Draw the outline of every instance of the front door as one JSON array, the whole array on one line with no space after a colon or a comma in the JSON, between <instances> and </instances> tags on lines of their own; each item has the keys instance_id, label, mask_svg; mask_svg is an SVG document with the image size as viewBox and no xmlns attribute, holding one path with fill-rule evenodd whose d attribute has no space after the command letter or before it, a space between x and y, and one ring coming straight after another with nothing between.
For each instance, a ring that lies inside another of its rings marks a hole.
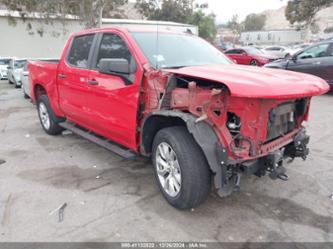
<instances>
[{"instance_id":1,"label":"front door","mask_svg":"<svg viewBox=\"0 0 333 249\"><path fill-rule=\"evenodd\" d=\"M140 84L143 72L141 66L136 63L135 55L131 50L127 40L115 31L115 33L107 33L99 34L99 44L94 56L91 74L89 76L89 96L87 99L87 109L88 115L96 132L116 142L136 151L137 133L137 115ZM98 72L100 59L125 59L130 63L130 67L133 69L131 74L126 76L132 83L126 82L119 76L109 74L105 74Z\"/></svg>"}]
</instances>

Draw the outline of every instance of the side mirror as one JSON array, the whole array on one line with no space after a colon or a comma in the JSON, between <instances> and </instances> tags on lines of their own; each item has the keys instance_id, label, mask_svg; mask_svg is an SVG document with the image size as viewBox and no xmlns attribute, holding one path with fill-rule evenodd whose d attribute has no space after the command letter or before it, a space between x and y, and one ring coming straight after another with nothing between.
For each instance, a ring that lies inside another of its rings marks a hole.
<instances>
[{"instance_id":1,"label":"side mirror","mask_svg":"<svg viewBox=\"0 0 333 249\"><path fill-rule=\"evenodd\" d=\"M99 63L99 72L106 74L130 74L130 67L129 62L125 59L101 59Z\"/></svg>"},{"instance_id":2,"label":"side mirror","mask_svg":"<svg viewBox=\"0 0 333 249\"><path fill-rule=\"evenodd\" d=\"M8 71L9 69L13 69L9 66L7 66Z\"/></svg>"},{"instance_id":3,"label":"side mirror","mask_svg":"<svg viewBox=\"0 0 333 249\"><path fill-rule=\"evenodd\" d=\"M106 58L99 60L99 72L105 74L113 75L121 77L125 82L126 85L130 85L134 82L130 79L131 74L135 73L136 71L136 66L132 67L131 66L129 62L125 59L120 58L110 59L104 59Z\"/></svg>"},{"instance_id":4,"label":"side mirror","mask_svg":"<svg viewBox=\"0 0 333 249\"><path fill-rule=\"evenodd\" d=\"M242 52L241 54L242 56L246 56L248 54L246 52Z\"/></svg>"},{"instance_id":5,"label":"side mirror","mask_svg":"<svg viewBox=\"0 0 333 249\"><path fill-rule=\"evenodd\" d=\"M297 55L293 55L291 58L292 61L295 62L297 61L297 57L299 57Z\"/></svg>"},{"instance_id":6,"label":"side mirror","mask_svg":"<svg viewBox=\"0 0 333 249\"><path fill-rule=\"evenodd\" d=\"M23 72L23 76L29 76L29 72L25 71Z\"/></svg>"}]
</instances>

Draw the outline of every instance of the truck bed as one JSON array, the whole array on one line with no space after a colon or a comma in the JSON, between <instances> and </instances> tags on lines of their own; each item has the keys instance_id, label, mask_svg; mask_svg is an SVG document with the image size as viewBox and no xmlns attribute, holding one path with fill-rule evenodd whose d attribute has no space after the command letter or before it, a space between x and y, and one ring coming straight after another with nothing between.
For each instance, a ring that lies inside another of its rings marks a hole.
<instances>
[{"instance_id":1,"label":"truck bed","mask_svg":"<svg viewBox=\"0 0 333 249\"><path fill-rule=\"evenodd\" d=\"M57 70L58 68L59 60L51 59L47 60L35 61L29 61L29 65L28 66L30 82L38 83L42 84L45 89L49 89L57 87L56 86ZM30 95L35 103L36 100L34 91L34 87L31 87L30 94ZM49 91L52 92L54 91Z\"/></svg>"}]
</instances>

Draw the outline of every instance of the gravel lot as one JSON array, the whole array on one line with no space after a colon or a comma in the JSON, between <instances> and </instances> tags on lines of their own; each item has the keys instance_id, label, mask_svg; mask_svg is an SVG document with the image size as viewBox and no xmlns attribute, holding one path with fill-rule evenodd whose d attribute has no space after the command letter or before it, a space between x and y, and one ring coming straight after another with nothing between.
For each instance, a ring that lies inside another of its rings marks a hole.
<instances>
[{"instance_id":1,"label":"gravel lot","mask_svg":"<svg viewBox=\"0 0 333 249\"><path fill-rule=\"evenodd\" d=\"M308 241L316 242L333 241L333 200L329 199L333 191L333 133L332 94L314 98L310 117L309 130L311 136L311 154L306 163L299 159L287 166L290 180L286 182L273 181L268 178L244 177L241 183L241 191L223 200L212 194L203 205L192 211L178 211L167 204L160 193L154 179L151 165L148 160L139 158L131 161L125 161L104 149L71 134L54 137L49 136L41 129L34 106L24 98L20 89L15 89L5 81L0 81L0 159L6 161L0 165L0 241L197 241L297 241L301 242ZM63 221L59 222L58 212L51 212L66 202Z\"/></svg>"}]
</instances>

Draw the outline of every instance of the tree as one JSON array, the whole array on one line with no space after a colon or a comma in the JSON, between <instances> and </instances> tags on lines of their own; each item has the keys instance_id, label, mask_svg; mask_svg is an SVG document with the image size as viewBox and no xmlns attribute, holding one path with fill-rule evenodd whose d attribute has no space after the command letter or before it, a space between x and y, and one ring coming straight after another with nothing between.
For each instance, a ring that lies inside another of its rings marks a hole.
<instances>
[{"instance_id":1,"label":"tree","mask_svg":"<svg viewBox=\"0 0 333 249\"><path fill-rule=\"evenodd\" d=\"M290 0L286 8L285 15L288 21L293 25L293 24L297 24L303 27L308 27L312 25L315 21L315 15L322 9L329 6L333 3L333 0Z\"/></svg>"},{"instance_id":2,"label":"tree","mask_svg":"<svg viewBox=\"0 0 333 249\"><path fill-rule=\"evenodd\" d=\"M6 7L10 11L17 11L24 22L31 13L34 13L43 20L45 24L50 24L54 20L63 20L68 15L74 15L78 17L87 28L96 27L100 26L103 14L109 13L110 11L114 9L118 6L125 3L128 0L42 0L44 1L36 0L0 0L0 4ZM13 19L12 12L9 12L9 17L15 24L15 19Z\"/></svg>"},{"instance_id":3,"label":"tree","mask_svg":"<svg viewBox=\"0 0 333 249\"><path fill-rule=\"evenodd\" d=\"M233 32L235 35L240 34L243 28L242 26L243 26L238 20L238 15L234 15L227 23L226 27L233 31Z\"/></svg>"},{"instance_id":4,"label":"tree","mask_svg":"<svg viewBox=\"0 0 333 249\"><path fill-rule=\"evenodd\" d=\"M200 5L194 5L194 0L164 0L159 4L157 4L161 1L151 0L138 0L136 6L139 11L150 20L170 21L184 23L188 23L199 27L199 35L207 40L214 41L217 31L215 23L215 17L213 14L207 15L202 11L203 8L207 8L207 4Z\"/></svg>"},{"instance_id":5,"label":"tree","mask_svg":"<svg viewBox=\"0 0 333 249\"><path fill-rule=\"evenodd\" d=\"M211 42L213 42L216 36L217 30L215 23L215 16L211 14L212 15L206 15L200 10L195 12L190 16L189 21L190 24L198 26L199 30L199 36Z\"/></svg>"},{"instance_id":6,"label":"tree","mask_svg":"<svg viewBox=\"0 0 333 249\"><path fill-rule=\"evenodd\" d=\"M245 19L243 23L244 30L247 31L253 31L262 30L265 25L266 21L266 17L265 15L255 14L249 14Z\"/></svg>"},{"instance_id":7,"label":"tree","mask_svg":"<svg viewBox=\"0 0 333 249\"><path fill-rule=\"evenodd\" d=\"M193 5L192 0L166 0L162 1L161 5L158 7L158 1L154 0L137 0L136 6L141 13L150 20L172 21L176 22L180 22L182 23L186 22L191 15L193 11Z\"/></svg>"}]
</instances>

